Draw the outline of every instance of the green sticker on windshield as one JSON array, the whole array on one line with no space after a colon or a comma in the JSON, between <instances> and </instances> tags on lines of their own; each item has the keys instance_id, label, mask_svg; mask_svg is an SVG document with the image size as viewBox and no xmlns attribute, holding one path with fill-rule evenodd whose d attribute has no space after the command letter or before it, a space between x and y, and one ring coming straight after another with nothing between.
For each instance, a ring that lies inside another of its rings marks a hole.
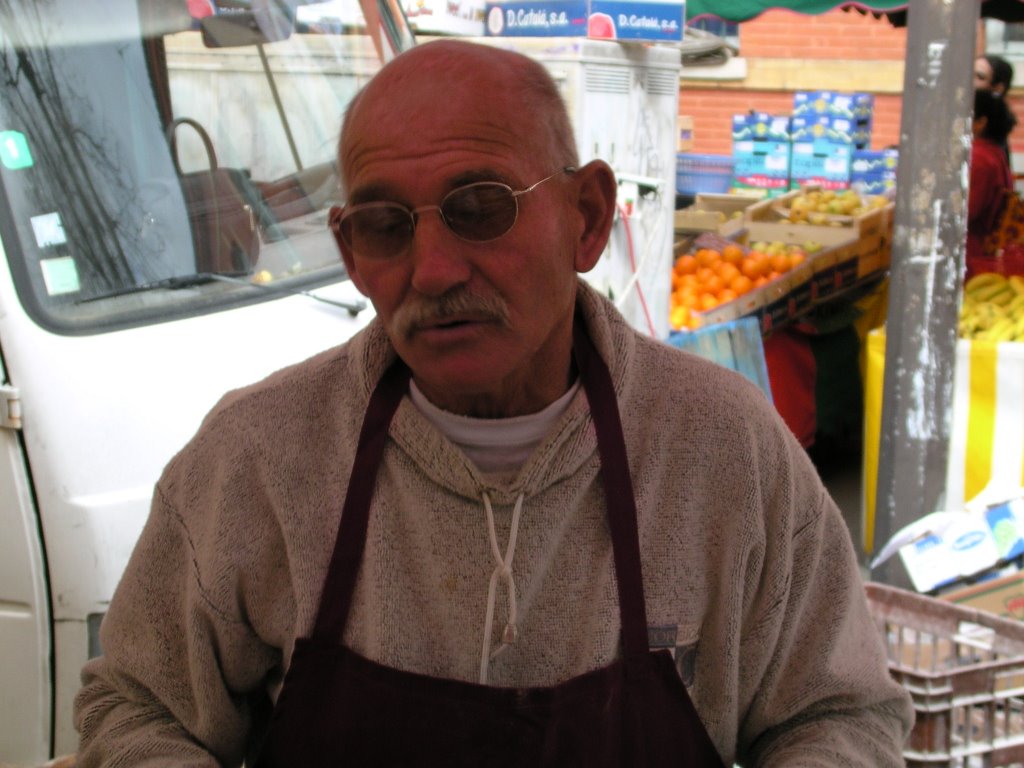
<instances>
[{"instance_id":1,"label":"green sticker on windshield","mask_svg":"<svg viewBox=\"0 0 1024 768\"><path fill-rule=\"evenodd\" d=\"M42 270L44 281L48 295L53 296L70 293L79 292L81 287L76 265L73 258L69 256L45 259L39 262Z\"/></svg>"},{"instance_id":2,"label":"green sticker on windshield","mask_svg":"<svg viewBox=\"0 0 1024 768\"><path fill-rule=\"evenodd\" d=\"M10 130L8 131L0 131L0 160L6 168L16 170L31 167L34 163L25 135L17 131Z\"/></svg>"}]
</instances>

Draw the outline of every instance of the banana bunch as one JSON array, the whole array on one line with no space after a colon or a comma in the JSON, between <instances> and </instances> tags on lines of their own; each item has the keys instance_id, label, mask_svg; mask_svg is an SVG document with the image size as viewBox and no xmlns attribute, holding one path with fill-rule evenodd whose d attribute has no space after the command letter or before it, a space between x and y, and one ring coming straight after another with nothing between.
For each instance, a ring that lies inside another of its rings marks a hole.
<instances>
[{"instance_id":1,"label":"banana bunch","mask_svg":"<svg viewBox=\"0 0 1024 768\"><path fill-rule=\"evenodd\" d=\"M996 342L1011 341L1024 341L1024 276L1016 275L1008 277L993 273L984 273L972 277L965 285L958 330L961 338L990 340Z\"/></svg>"}]
</instances>

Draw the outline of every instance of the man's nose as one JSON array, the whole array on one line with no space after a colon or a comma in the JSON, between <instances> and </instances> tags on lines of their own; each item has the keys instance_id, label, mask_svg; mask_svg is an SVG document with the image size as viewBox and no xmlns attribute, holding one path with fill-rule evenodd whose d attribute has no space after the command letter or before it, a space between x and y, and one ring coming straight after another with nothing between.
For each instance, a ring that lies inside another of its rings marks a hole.
<instances>
[{"instance_id":1,"label":"man's nose","mask_svg":"<svg viewBox=\"0 0 1024 768\"><path fill-rule=\"evenodd\" d=\"M417 209L416 224L410 249L413 268L412 285L421 294L434 296L441 295L455 286L467 282L471 274L471 266L464 253L469 244L457 237L445 224L439 208L431 206Z\"/></svg>"}]
</instances>

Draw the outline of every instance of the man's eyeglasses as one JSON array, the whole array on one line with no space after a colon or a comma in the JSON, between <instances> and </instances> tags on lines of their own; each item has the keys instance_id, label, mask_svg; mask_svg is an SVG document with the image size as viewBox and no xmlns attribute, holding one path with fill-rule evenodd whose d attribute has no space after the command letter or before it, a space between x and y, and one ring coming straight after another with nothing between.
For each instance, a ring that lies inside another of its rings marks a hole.
<instances>
[{"instance_id":1,"label":"man's eyeglasses","mask_svg":"<svg viewBox=\"0 0 1024 768\"><path fill-rule=\"evenodd\" d=\"M576 168L566 167L522 190L514 190L504 183L493 181L474 182L454 189L447 193L438 205L427 205L412 209L395 202L374 201L331 209L329 225L336 237L354 253L366 259L382 260L403 255L411 245L420 213L437 210L446 226L460 239L470 242L488 242L499 238L511 230L518 217L518 198L563 173L574 173Z\"/></svg>"}]
</instances>

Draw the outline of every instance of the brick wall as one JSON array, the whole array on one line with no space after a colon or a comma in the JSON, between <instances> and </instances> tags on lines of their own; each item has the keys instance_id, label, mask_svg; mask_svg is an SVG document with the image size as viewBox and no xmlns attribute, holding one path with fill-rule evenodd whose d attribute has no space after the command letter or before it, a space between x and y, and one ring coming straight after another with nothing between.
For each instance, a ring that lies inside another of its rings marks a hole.
<instances>
[{"instance_id":1,"label":"brick wall","mask_svg":"<svg viewBox=\"0 0 1024 768\"><path fill-rule=\"evenodd\" d=\"M818 15L799 14L791 11L778 10L766 12L740 26L741 54L745 56L770 58L904 60L907 30L894 28L886 19L876 19L872 15L836 10Z\"/></svg>"},{"instance_id":2,"label":"brick wall","mask_svg":"<svg viewBox=\"0 0 1024 768\"><path fill-rule=\"evenodd\" d=\"M791 113L793 93L802 90L864 91L876 94L871 147L877 149L899 144L903 73L906 50L906 28L895 28L885 19L853 11L834 10L820 15L808 15L774 9L740 25L740 55L747 61L748 73L744 81L682 80L679 113L694 116L694 153L731 154L731 115L752 110L781 114ZM1012 151L1024 154L1024 75L1021 71L1010 102L1021 123L1011 136Z\"/></svg>"}]
</instances>

